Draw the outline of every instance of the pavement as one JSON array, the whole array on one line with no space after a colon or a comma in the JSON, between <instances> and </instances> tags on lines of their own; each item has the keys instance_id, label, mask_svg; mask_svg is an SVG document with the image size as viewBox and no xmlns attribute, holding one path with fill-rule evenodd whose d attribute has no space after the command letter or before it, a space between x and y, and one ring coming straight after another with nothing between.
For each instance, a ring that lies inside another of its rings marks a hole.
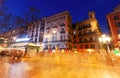
<instances>
[{"instance_id":1,"label":"pavement","mask_svg":"<svg viewBox=\"0 0 120 78\"><path fill-rule=\"evenodd\" d=\"M118 62L117 65L115 61L113 61L114 65L108 64L106 60L102 57L98 55L95 56L87 54L68 54L69 55L65 54L61 55L49 55L41 56L30 58L22 58L21 62L8 63L9 59L7 56L4 60L2 64L1 62L0 71L0 78L120 78L120 72L119 61L116 62ZM8 62L5 62L6 61Z\"/></svg>"}]
</instances>

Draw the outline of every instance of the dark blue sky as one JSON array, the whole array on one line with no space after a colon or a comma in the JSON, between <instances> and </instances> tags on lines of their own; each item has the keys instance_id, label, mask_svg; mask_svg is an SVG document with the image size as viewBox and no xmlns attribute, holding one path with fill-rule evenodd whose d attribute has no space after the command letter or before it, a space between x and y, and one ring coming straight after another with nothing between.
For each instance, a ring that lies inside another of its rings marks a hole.
<instances>
[{"instance_id":1,"label":"dark blue sky","mask_svg":"<svg viewBox=\"0 0 120 78\"><path fill-rule=\"evenodd\" d=\"M116 7L119 3L120 5L120 0L6 0L7 3L5 5L10 8L9 9L12 13L14 15L23 16L25 12L27 12L30 6L34 6L38 9L40 10L40 15L41 17L45 17L50 16L63 11L68 10L70 13L72 17L73 21L74 22L84 20L88 18L88 12L91 11L95 11L96 13L96 17L98 20L101 28L104 33L108 33L107 25L106 20L106 14L112 12L115 6Z\"/></svg>"}]
</instances>

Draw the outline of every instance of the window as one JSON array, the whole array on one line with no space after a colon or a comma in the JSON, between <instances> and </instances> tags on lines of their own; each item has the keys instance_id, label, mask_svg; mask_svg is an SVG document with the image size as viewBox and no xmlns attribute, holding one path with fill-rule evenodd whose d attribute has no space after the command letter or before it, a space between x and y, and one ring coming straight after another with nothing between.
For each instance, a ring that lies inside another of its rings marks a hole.
<instances>
[{"instance_id":1,"label":"window","mask_svg":"<svg viewBox=\"0 0 120 78\"><path fill-rule=\"evenodd\" d=\"M65 29L63 28L62 27L60 33L65 33Z\"/></svg>"},{"instance_id":2,"label":"window","mask_svg":"<svg viewBox=\"0 0 120 78\"><path fill-rule=\"evenodd\" d=\"M43 40L42 36L39 37L39 42L42 42Z\"/></svg>"},{"instance_id":3,"label":"window","mask_svg":"<svg viewBox=\"0 0 120 78\"><path fill-rule=\"evenodd\" d=\"M92 30L89 30L90 33L92 33Z\"/></svg>"},{"instance_id":4,"label":"window","mask_svg":"<svg viewBox=\"0 0 120 78\"><path fill-rule=\"evenodd\" d=\"M90 15L90 18L92 18L92 15Z\"/></svg>"},{"instance_id":5,"label":"window","mask_svg":"<svg viewBox=\"0 0 120 78\"><path fill-rule=\"evenodd\" d=\"M32 29L34 29L35 28L33 24Z\"/></svg>"},{"instance_id":6,"label":"window","mask_svg":"<svg viewBox=\"0 0 120 78\"><path fill-rule=\"evenodd\" d=\"M86 42L87 42L87 39L83 40Z\"/></svg>"},{"instance_id":7,"label":"window","mask_svg":"<svg viewBox=\"0 0 120 78\"><path fill-rule=\"evenodd\" d=\"M117 34L120 34L120 30L117 30Z\"/></svg>"},{"instance_id":8,"label":"window","mask_svg":"<svg viewBox=\"0 0 120 78\"><path fill-rule=\"evenodd\" d=\"M37 38L35 38L35 42L37 42Z\"/></svg>"},{"instance_id":9,"label":"window","mask_svg":"<svg viewBox=\"0 0 120 78\"><path fill-rule=\"evenodd\" d=\"M93 45L92 43L90 46L91 49L94 49L95 47L94 43Z\"/></svg>"},{"instance_id":10,"label":"window","mask_svg":"<svg viewBox=\"0 0 120 78\"><path fill-rule=\"evenodd\" d=\"M120 22L116 22L115 25L116 27L120 27Z\"/></svg>"},{"instance_id":11,"label":"window","mask_svg":"<svg viewBox=\"0 0 120 78\"><path fill-rule=\"evenodd\" d=\"M61 31L65 31L64 28L61 28Z\"/></svg>"},{"instance_id":12,"label":"window","mask_svg":"<svg viewBox=\"0 0 120 78\"><path fill-rule=\"evenodd\" d=\"M86 31L84 31L84 35L86 35Z\"/></svg>"},{"instance_id":13,"label":"window","mask_svg":"<svg viewBox=\"0 0 120 78\"><path fill-rule=\"evenodd\" d=\"M85 49L88 49L90 47L87 45L85 45Z\"/></svg>"},{"instance_id":14,"label":"window","mask_svg":"<svg viewBox=\"0 0 120 78\"><path fill-rule=\"evenodd\" d=\"M52 36L52 41L56 41L57 39L58 38L54 36L53 38Z\"/></svg>"},{"instance_id":15,"label":"window","mask_svg":"<svg viewBox=\"0 0 120 78\"><path fill-rule=\"evenodd\" d=\"M65 26L65 24L66 23L62 22L61 21L60 26Z\"/></svg>"},{"instance_id":16,"label":"window","mask_svg":"<svg viewBox=\"0 0 120 78\"><path fill-rule=\"evenodd\" d=\"M82 40L82 39L79 40L81 44Z\"/></svg>"},{"instance_id":17,"label":"window","mask_svg":"<svg viewBox=\"0 0 120 78\"><path fill-rule=\"evenodd\" d=\"M45 49L48 49L49 46L47 45L45 45Z\"/></svg>"},{"instance_id":18,"label":"window","mask_svg":"<svg viewBox=\"0 0 120 78\"><path fill-rule=\"evenodd\" d=\"M80 33L79 31L79 35L82 35L81 31Z\"/></svg>"},{"instance_id":19,"label":"window","mask_svg":"<svg viewBox=\"0 0 120 78\"><path fill-rule=\"evenodd\" d=\"M80 49L83 49L83 45L80 45Z\"/></svg>"},{"instance_id":20,"label":"window","mask_svg":"<svg viewBox=\"0 0 120 78\"><path fill-rule=\"evenodd\" d=\"M88 27L91 27L90 23L89 22Z\"/></svg>"},{"instance_id":21,"label":"window","mask_svg":"<svg viewBox=\"0 0 120 78\"><path fill-rule=\"evenodd\" d=\"M64 20L66 17L65 16L61 16L60 19L60 20Z\"/></svg>"},{"instance_id":22,"label":"window","mask_svg":"<svg viewBox=\"0 0 120 78\"><path fill-rule=\"evenodd\" d=\"M119 18L116 14L114 17L114 20L119 20Z\"/></svg>"},{"instance_id":23,"label":"window","mask_svg":"<svg viewBox=\"0 0 120 78\"><path fill-rule=\"evenodd\" d=\"M94 41L93 40L91 36L90 38L90 42Z\"/></svg>"},{"instance_id":24,"label":"window","mask_svg":"<svg viewBox=\"0 0 120 78\"><path fill-rule=\"evenodd\" d=\"M32 33L31 37L33 37L34 33Z\"/></svg>"},{"instance_id":25,"label":"window","mask_svg":"<svg viewBox=\"0 0 120 78\"><path fill-rule=\"evenodd\" d=\"M54 41L54 37L52 37L52 41Z\"/></svg>"},{"instance_id":26,"label":"window","mask_svg":"<svg viewBox=\"0 0 120 78\"><path fill-rule=\"evenodd\" d=\"M40 35L43 35L43 31L40 31Z\"/></svg>"},{"instance_id":27,"label":"window","mask_svg":"<svg viewBox=\"0 0 120 78\"><path fill-rule=\"evenodd\" d=\"M38 34L37 32L35 36L36 36L37 38Z\"/></svg>"},{"instance_id":28,"label":"window","mask_svg":"<svg viewBox=\"0 0 120 78\"><path fill-rule=\"evenodd\" d=\"M46 39L46 43L48 41L47 37Z\"/></svg>"},{"instance_id":29,"label":"window","mask_svg":"<svg viewBox=\"0 0 120 78\"><path fill-rule=\"evenodd\" d=\"M57 41L57 36L55 36L55 41Z\"/></svg>"},{"instance_id":30,"label":"window","mask_svg":"<svg viewBox=\"0 0 120 78\"><path fill-rule=\"evenodd\" d=\"M65 35L61 35L61 41L64 40L65 40Z\"/></svg>"},{"instance_id":31,"label":"window","mask_svg":"<svg viewBox=\"0 0 120 78\"><path fill-rule=\"evenodd\" d=\"M55 45L54 46L53 44L52 49L55 49Z\"/></svg>"}]
</instances>

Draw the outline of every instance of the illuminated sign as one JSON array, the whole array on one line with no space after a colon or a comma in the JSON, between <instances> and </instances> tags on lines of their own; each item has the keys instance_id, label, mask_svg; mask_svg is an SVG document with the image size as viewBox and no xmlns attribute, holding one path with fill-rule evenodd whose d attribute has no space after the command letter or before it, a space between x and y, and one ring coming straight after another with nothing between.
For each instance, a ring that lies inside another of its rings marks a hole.
<instances>
[{"instance_id":1,"label":"illuminated sign","mask_svg":"<svg viewBox=\"0 0 120 78\"><path fill-rule=\"evenodd\" d=\"M114 51L113 49L114 54L118 56L120 56L120 50L117 48L116 47Z\"/></svg>"},{"instance_id":2,"label":"illuminated sign","mask_svg":"<svg viewBox=\"0 0 120 78\"><path fill-rule=\"evenodd\" d=\"M31 40L28 38L19 38L21 39L16 39L16 42L27 41Z\"/></svg>"}]
</instances>

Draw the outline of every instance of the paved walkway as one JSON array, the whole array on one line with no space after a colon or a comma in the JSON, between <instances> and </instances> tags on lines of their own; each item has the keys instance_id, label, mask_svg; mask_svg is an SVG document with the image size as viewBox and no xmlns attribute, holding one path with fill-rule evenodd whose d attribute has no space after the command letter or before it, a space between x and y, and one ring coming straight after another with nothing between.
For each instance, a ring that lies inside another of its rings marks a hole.
<instances>
[{"instance_id":1,"label":"paved walkway","mask_svg":"<svg viewBox=\"0 0 120 78\"><path fill-rule=\"evenodd\" d=\"M105 59L97 56L88 55L84 55L78 54L80 55L72 54L70 55L59 55L61 56L55 55L50 55L41 57L33 58L23 58L21 62L16 62L12 63L4 62L2 66L0 68L0 78L120 78L120 67L116 65L113 66L111 65L106 64L106 61L102 59Z\"/></svg>"}]
</instances>

